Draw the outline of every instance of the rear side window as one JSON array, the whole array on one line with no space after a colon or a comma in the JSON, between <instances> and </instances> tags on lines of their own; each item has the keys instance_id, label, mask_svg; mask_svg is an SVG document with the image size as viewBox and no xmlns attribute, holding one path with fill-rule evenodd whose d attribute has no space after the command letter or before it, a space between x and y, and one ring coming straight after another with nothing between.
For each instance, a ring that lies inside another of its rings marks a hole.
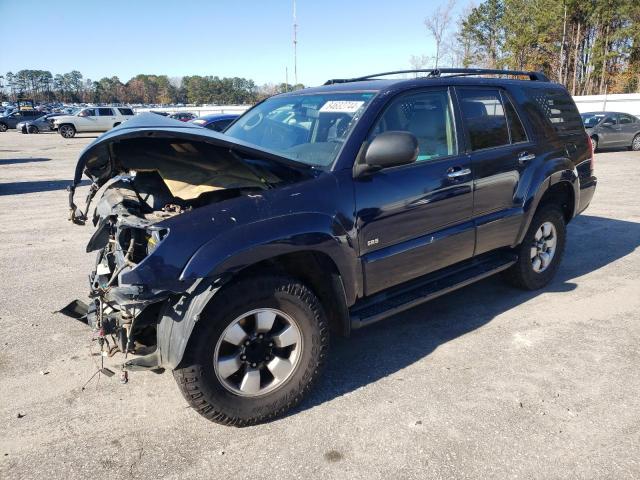
<instances>
[{"instance_id":1,"label":"rear side window","mask_svg":"<svg viewBox=\"0 0 640 480\"><path fill-rule=\"evenodd\" d=\"M500 93L497 89L482 89L464 88L458 90L463 119L468 132L472 150L477 150L497 147L510 144L509 131Z\"/></svg>"},{"instance_id":2,"label":"rear side window","mask_svg":"<svg viewBox=\"0 0 640 480\"><path fill-rule=\"evenodd\" d=\"M129 116L133 116L134 114L131 108L118 108L119 111L121 115Z\"/></svg>"},{"instance_id":3,"label":"rear side window","mask_svg":"<svg viewBox=\"0 0 640 480\"><path fill-rule=\"evenodd\" d=\"M527 136L521 121L514 107L510 100L503 95L503 99L505 103L505 109L507 116L508 124L511 137L511 143L516 143L523 142L527 141Z\"/></svg>"},{"instance_id":4,"label":"rear side window","mask_svg":"<svg viewBox=\"0 0 640 480\"><path fill-rule=\"evenodd\" d=\"M620 122L620 124L632 124L637 122L637 120L635 117L625 114L620 114L619 116Z\"/></svg>"},{"instance_id":5,"label":"rear side window","mask_svg":"<svg viewBox=\"0 0 640 480\"><path fill-rule=\"evenodd\" d=\"M231 122L232 120L228 119L230 120L223 120L215 122L213 122L206 127L209 128L209 129L220 132L224 130Z\"/></svg>"},{"instance_id":6,"label":"rear side window","mask_svg":"<svg viewBox=\"0 0 640 480\"><path fill-rule=\"evenodd\" d=\"M569 94L561 90L555 89L529 89L529 95L553 129L558 133L571 133L582 132L584 128L581 117L574 103Z\"/></svg>"},{"instance_id":7,"label":"rear side window","mask_svg":"<svg viewBox=\"0 0 640 480\"><path fill-rule=\"evenodd\" d=\"M98 111L100 116L112 116L113 114L113 112L111 108L99 108Z\"/></svg>"}]
</instances>

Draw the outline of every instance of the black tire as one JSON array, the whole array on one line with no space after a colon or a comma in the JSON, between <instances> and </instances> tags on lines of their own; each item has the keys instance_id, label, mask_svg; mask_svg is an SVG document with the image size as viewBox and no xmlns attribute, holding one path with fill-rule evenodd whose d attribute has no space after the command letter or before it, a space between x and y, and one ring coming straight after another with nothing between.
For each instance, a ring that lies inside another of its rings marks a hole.
<instances>
[{"instance_id":1,"label":"black tire","mask_svg":"<svg viewBox=\"0 0 640 480\"><path fill-rule=\"evenodd\" d=\"M27 127L28 131L28 133L33 134L38 134L39 132L38 127L33 125Z\"/></svg>"},{"instance_id":2,"label":"black tire","mask_svg":"<svg viewBox=\"0 0 640 480\"><path fill-rule=\"evenodd\" d=\"M511 267L503 273L503 278L512 285L525 290L536 290L544 287L553 279L560 264L564 251L566 240L566 227L563 213L558 206L551 204L545 204L537 211L521 244L517 247L518 261ZM545 222L551 222L555 228L556 234L556 243L554 255L546 269L540 272L535 272L532 262L531 250L534 243L536 233Z\"/></svg>"},{"instance_id":3,"label":"black tire","mask_svg":"<svg viewBox=\"0 0 640 480\"><path fill-rule=\"evenodd\" d=\"M173 373L183 395L192 408L206 418L217 423L241 427L260 423L279 416L299 403L312 387L319 375L325 360L329 339L328 323L320 302L314 293L302 283L294 279L282 276L263 276L239 281L224 288L214 296L202 313L185 352L183 362ZM228 326L237 318L245 313L257 308L274 308L282 311L294 318L300 328L303 346L297 365L287 380L275 390L259 396L245 397L232 392L223 386L215 373L214 364L214 348Z\"/></svg>"},{"instance_id":4,"label":"black tire","mask_svg":"<svg viewBox=\"0 0 640 480\"><path fill-rule=\"evenodd\" d=\"M640 134L635 135L635 136L632 141L631 147L630 147L632 151L640 151Z\"/></svg>"},{"instance_id":5,"label":"black tire","mask_svg":"<svg viewBox=\"0 0 640 480\"><path fill-rule=\"evenodd\" d=\"M58 131L63 138L72 138L76 135L76 131L75 127L71 124L64 124L59 126Z\"/></svg>"},{"instance_id":6,"label":"black tire","mask_svg":"<svg viewBox=\"0 0 640 480\"><path fill-rule=\"evenodd\" d=\"M0 122L0 132L6 132L8 129L8 125L5 123Z\"/></svg>"},{"instance_id":7,"label":"black tire","mask_svg":"<svg viewBox=\"0 0 640 480\"><path fill-rule=\"evenodd\" d=\"M593 148L593 152L596 152L598 148L598 141L597 137L593 136L594 137L591 137L592 146Z\"/></svg>"}]
</instances>

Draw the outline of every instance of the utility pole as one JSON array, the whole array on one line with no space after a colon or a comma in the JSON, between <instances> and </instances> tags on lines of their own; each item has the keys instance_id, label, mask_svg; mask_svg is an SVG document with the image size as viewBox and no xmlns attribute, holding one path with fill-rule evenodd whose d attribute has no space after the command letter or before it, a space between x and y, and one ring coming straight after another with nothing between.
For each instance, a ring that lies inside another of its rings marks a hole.
<instances>
[{"instance_id":1,"label":"utility pole","mask_svg":"<svg viewBox=\"0 0 640 480\"><path fill-rule=\"evenodd\" d=\"M294 62L294 86L298 84L297 71L297 31L296 8L296 0L293 0L293 40Z\"/></svg>"}]
</instances>

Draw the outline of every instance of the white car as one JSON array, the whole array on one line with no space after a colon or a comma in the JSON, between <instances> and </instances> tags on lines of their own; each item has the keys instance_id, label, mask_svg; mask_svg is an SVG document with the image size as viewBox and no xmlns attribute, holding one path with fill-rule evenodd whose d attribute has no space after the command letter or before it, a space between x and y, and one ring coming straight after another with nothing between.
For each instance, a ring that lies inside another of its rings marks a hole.
<instances>
[{"instance_id":1,"label":"white car","mask_svg":"<svg viewBox=\"0 0 640 480\"><path fill-rule=\"evenodd\" d=\"M61 135L66 138L73 138L77 132L105 132L119 125L134 116L133 109L126 107L89 107L81 109L77 114L57 117L53 118L53 128L58 130Z\"/></svg>"}]
</instances>

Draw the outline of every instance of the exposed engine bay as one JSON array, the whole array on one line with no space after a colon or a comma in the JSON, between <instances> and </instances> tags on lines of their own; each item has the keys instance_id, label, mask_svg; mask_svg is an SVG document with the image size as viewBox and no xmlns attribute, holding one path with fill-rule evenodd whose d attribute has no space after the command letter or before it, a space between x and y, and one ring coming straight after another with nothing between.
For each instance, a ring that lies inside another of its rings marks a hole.
<instances>
[{"instance_id":1,"label":"exposed engine bay","mask_svg":"<svg viewBox=\"0 0 640 480\"><path fill-rule=\"evenodd\" d=\"M90 220L96 228L87 246L87 252L97 251L96 268L90 275L90 303L76 300L59 311L87 323L95 333L103 358L120 352L125 355L122 374L126 382L126 370L151 369L158 363L153 357L156 344L156 326L165 301L177 292L150 292L140 285L123 283L121 279L151 255L169 233L164 221L209 205L248 195L252 195L299 179L305 175L300 171L272 161L263 155L192 139L160 137L152 133L101 143L94 148L88 147L81 157L80 165L84 166L83 172L93 180L83 214L72 201L79 175L70 190L71 220L81 225ZM137 362L126 361L128 354L145 355ZM103 368L105 374L109 375L109 369Z\"/></svg>"}]
</instances>

